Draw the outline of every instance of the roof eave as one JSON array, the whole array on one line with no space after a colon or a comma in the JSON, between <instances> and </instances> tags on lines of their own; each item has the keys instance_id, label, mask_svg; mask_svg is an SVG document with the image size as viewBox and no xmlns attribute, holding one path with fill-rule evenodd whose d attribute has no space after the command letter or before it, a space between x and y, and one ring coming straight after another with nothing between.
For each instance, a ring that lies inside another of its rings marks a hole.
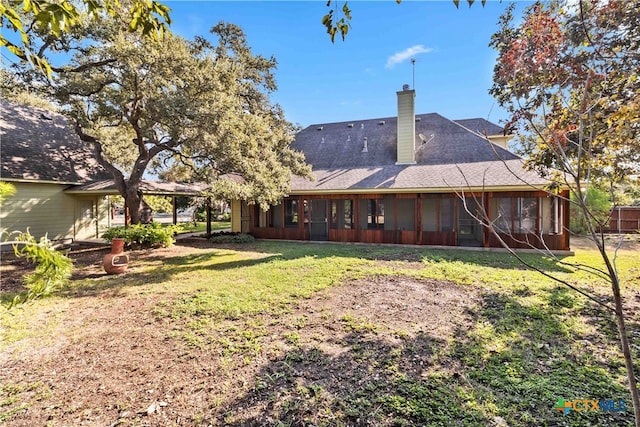
<instances>
[{"instance_id":1,"label":"roof eave","mask_svg":"<svg viewBox=\"0 0 640 427\"><path fill-rule=\"evenodd\" d=\"M288 193L291 195L327 195L338 194L342 195L347 194L399 194L422 193L443 193L472 192L476 193L483 192L539 191L547 191L540 187L533 185L519 185L517 186L493 186L449 187L445 186L441 187L418 188L377 188L359 189L355 188L341 189L324 189L320 190L308 189L293 189Z\"/></svg>"},{"instance_id":2,"label":"roof eave","mask_svg":"<svg viewBox=\"0 0 640 427\"><path fill-rule=\"evenodd\" d=\"M5 182L31 183L32 184L47 184L66 185L64 186L73 185L82 185L87 184L82 182L61 181L43 180L35 179L13 178L3 176L0 179Z\"/></svg>"}]
</instances>

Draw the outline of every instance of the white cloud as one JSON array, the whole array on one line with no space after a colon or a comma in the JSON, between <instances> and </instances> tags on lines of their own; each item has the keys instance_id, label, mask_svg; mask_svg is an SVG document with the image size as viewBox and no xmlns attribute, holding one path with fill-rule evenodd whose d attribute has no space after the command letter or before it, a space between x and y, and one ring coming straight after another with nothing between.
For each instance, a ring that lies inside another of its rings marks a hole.
<instances>
[{"instance_id":1,"label":"white cloud","mask_svg":"<svg viewBox=\"0 0 640 427\"><path fill-rule=\"evenodd\" d=\"M405 51L398 52L388 58L386 63L385 68L392 68L396 65L412 57L422 53L428 53L434 50L431 48L425 48L424 45L416 45L403 50Z\"/></svg>"}]
</instances>

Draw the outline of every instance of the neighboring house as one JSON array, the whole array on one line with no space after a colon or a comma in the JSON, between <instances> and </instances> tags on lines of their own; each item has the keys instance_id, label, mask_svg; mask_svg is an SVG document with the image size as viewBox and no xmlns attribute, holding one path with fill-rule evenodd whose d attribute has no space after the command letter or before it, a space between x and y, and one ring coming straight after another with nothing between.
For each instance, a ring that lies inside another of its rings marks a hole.
<instances>
[{"instance_id":1,"label":"neighboring house","mask_svg":"<svg viewBox=\"0 0 640 427\"><path fill-rule=\"evenodd\" d=\"M406 86L398 94L398 117L311 125L297 134L293 147L303 152L313 169L314 181L297 177L292 178L290 195L279 204L265 211L244 201L233 201L232 226L234 231L248 232L259 238L351 242L500 247L500 241L467 212L487 211L501 235L511 246L522 248L530 245L558 250L569 250L569 235L565 228L569 223L569 203L540 190L548 182L533 171L524 170L523 159L505 149L509 138L502 135L502 128L483 119L453 121L434 113L415 115L414 107L415 92Z\"/></svg>"},{"instance_id":2,"label":"neighboring house","mask_svg":"<svg viewBox=\"0 0 640 427\"><path fill-rule=\"evenodd\" d=\"M51 240L66 238L81 239L96 238L110 226L109 203L106 195L67 194L67 190L92 182L111 178L110 174L98 164L90 148L79 139L63 115L35 107L0 101L0 154L1 160L0 179L13 184L17 191L15 195L4 200L0 209L0 226L4 231L27 230L38 238L46 234Z\"/></svg>"}]
</instances>

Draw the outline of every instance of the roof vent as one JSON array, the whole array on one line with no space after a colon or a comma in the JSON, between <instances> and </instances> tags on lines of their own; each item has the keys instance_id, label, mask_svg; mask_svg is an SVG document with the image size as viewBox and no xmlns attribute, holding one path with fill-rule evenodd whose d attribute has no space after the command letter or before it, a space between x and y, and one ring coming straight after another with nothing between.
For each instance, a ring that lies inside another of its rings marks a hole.
<instances>
[{"instance_id":1,"label":"roof vent","mask_svg":"<svg viewBox=\"0 0 640 427\"><path fill-rule=\"evenodd\" d=\"M382 119L380 122L379 120L379 125L384 125L385 123L384 119L383 121Z\"/></svg>"},{"instance_id":2,"label":"roof vent","mask_svg":"<svg viewBox=\"0 0 640 427\"><path fill-rule=\"evenodd\" d=\"M319 126L317 129L318 131L322 131L323 130L323 126Z\"/></svg>"},{"instance_id":3,"label":"roof vent","mask_svg":"<svg viewBox=\"0 0 640 427\"><path fill-rule=\"evenodd\" d=\"M364 129L364 123L361 123L361 124L360 128L363 129Z\"/></svg>"},{"instance_id":4,"label":"roof vent","mask_svg":"<svg viewBox=\"0 0 640 427\"><path fill-rule=\"evenodd\" d=\"M321 139L321 144L325 142L325 138L323 136Z\"/></svg>"},{"instance_id":5,"label":"roof vent","mask_svg":"<svg viewBox=\"0 0 640 427\"><path fill-rule=\"evenodd\" d=\"M364 146L362 150L363 154L364 153L368 152L368 141L367 137L364 137Z\"/></svg>"},{"instance_id":6,"label":"roof vent","mask_svg":"<svg viewBox=\"0 0 640 427\"><path fill-rule=\"evenodd\" d=\"M416 117L415 120L417 122L421 122L421 117Z\"/></svg>"},{"instance_id":7,"label":"roof vent","mask_svg":"<svg viewBox=\"0 0 640 427\"><path fill-rule=\"evenodd\" d=\"M53 119L53 118L43 113L42 114L41 112L39 117L44 120L52 121Z\"/></svg>"},{"instance_id":8,"label":"roof vent","mask_svg":"<svg viewBox=\"0 0 640 427\"><path fill-rule=\"evenodd\" d=\"M347 128L353 128L354 126L354 124L353 123L349 123L347 126L349 127Z\"/></svg>"},{"instance_id":9,"label":"roof vent","mask_svg":"<svg viewBox=\"0 0 640 427\"><path fill-rule=\"evenodd\" d=\"M352 141L351 140L350 134L349 136L348 134L347 141L348 142Z\"/></svg>"}]
</instances>

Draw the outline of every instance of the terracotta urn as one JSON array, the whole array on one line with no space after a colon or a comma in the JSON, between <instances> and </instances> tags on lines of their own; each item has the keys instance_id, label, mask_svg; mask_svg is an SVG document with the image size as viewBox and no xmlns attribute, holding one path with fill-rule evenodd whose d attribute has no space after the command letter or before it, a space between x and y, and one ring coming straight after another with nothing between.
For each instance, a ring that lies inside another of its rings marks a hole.
<instances>
[{"instance_id":1,"label":"terracotta urn","mask_svg":"<svg viewBox=\"0 0 640 427\"><path fill-rule=\"evenodd\" d=\"M129 259L128 255L123 253L124 249L124 239L120 238L113 238L111 246L111 252L103 257L103 267L108 274L119 274L123 273L127 270Z\"/></svg>"}]
</instances>

